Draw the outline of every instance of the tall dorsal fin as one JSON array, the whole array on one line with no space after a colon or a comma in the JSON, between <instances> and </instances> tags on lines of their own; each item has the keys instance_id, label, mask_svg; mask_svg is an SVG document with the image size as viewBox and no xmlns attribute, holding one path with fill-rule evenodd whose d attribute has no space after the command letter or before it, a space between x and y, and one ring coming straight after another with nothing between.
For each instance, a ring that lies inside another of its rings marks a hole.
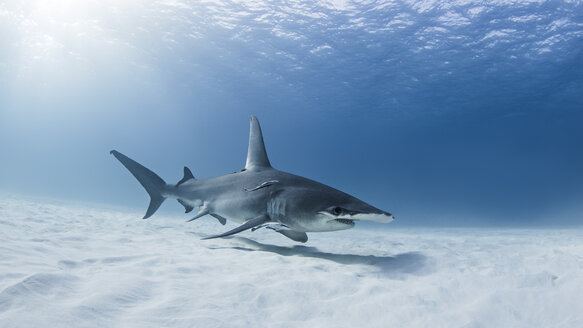
<instances>
[{"instance_id":1,"label":"tall dorsal fin","mask_svg":"<svg viewBox=\"0 0 583 328\"><path fill-rule=\"evenodd\" d=\"M266 152L261 129L258 119L254 116L251 116L250 121L250 130L248 150L247 158L245 168L247 170L259 170L267 168L271 168L271 166Z\"/></svg>"}]
</instances>

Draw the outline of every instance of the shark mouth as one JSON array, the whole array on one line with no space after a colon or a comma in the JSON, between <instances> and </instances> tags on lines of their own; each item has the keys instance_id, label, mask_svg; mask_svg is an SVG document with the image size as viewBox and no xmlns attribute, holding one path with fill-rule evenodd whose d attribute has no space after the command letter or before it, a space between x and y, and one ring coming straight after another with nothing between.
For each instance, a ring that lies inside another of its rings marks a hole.
<instances>
[{"instance_id":1,"label":"shark mouth","mask_svg":"<svg viewBox=\"0 0 583 328\"><path fill-rule=\"evenodd\" d=\"M343 224L350 225L351 225L351 226L355 224L353 220L347 219L335 219L332 221L335 221Z\"/></svg>"}]
</instances>

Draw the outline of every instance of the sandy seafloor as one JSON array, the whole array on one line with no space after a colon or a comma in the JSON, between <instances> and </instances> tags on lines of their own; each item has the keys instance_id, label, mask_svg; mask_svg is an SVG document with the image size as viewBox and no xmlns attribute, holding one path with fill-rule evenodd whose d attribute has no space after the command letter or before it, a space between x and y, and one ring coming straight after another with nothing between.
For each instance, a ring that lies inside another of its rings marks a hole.
<instances>
[{"instance_id":1,"label":"sandy seafloor","mask_svg":"<svg viewBox=\"0 0 583 328\"><path fill-rule=\"evenodd\" d=\"M358 229L328 233L312 233L307 244L298 244L272 231L244 232L233 238L202 241L200 237L228 230L235 225L222 226L209 216L187 225L181 218L158 215L149 220L140 220L143 213L100 209L95 206L58 204L7 197L0 200L0 327L583 327L583 229L468 229L400 228Z\"/></svg>"}]
</instances>

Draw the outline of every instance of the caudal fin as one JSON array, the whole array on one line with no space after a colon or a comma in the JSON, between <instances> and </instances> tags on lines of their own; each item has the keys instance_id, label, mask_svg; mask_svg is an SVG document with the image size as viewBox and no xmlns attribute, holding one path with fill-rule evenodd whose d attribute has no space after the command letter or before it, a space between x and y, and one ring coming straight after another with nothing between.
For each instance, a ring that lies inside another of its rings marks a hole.
<instances>
[{"instance_id":1,"label":"caudal fin","mask_svg":"<svg viewBox=\"0 0 583 328\"><path fill-rule=\"evenodd\" d=\"M132 174L140 183L148 193L151 199L148 209L143 219L146 219L153 215L161 205L165 198L162 194L163 189L166 187L166 182L153 172L126 156L113 149L110 153L114 155Z\"/></svg>"}]
</instances>

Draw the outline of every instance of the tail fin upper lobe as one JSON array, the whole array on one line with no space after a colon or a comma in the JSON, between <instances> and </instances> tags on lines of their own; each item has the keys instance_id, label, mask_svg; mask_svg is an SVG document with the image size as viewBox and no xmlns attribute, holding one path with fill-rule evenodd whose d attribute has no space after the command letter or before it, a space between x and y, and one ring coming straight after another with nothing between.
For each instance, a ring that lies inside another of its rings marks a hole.
<instances>
[{"instance_id":1,"label":"tail fin upper lobe","mask_svg":"<svg viewBox=\"0 0 583 328\"><path fill-rule=\"evenodd\" d=\"M136 178L149 194L151 199L148 209L143 219L146 219L153 215L163 202L165 198L162 194L162 192L166 186L166 182L156 174L140 164L115 150L109 152L114 155L132 174Z\"/></svg>"}]
</instances>

